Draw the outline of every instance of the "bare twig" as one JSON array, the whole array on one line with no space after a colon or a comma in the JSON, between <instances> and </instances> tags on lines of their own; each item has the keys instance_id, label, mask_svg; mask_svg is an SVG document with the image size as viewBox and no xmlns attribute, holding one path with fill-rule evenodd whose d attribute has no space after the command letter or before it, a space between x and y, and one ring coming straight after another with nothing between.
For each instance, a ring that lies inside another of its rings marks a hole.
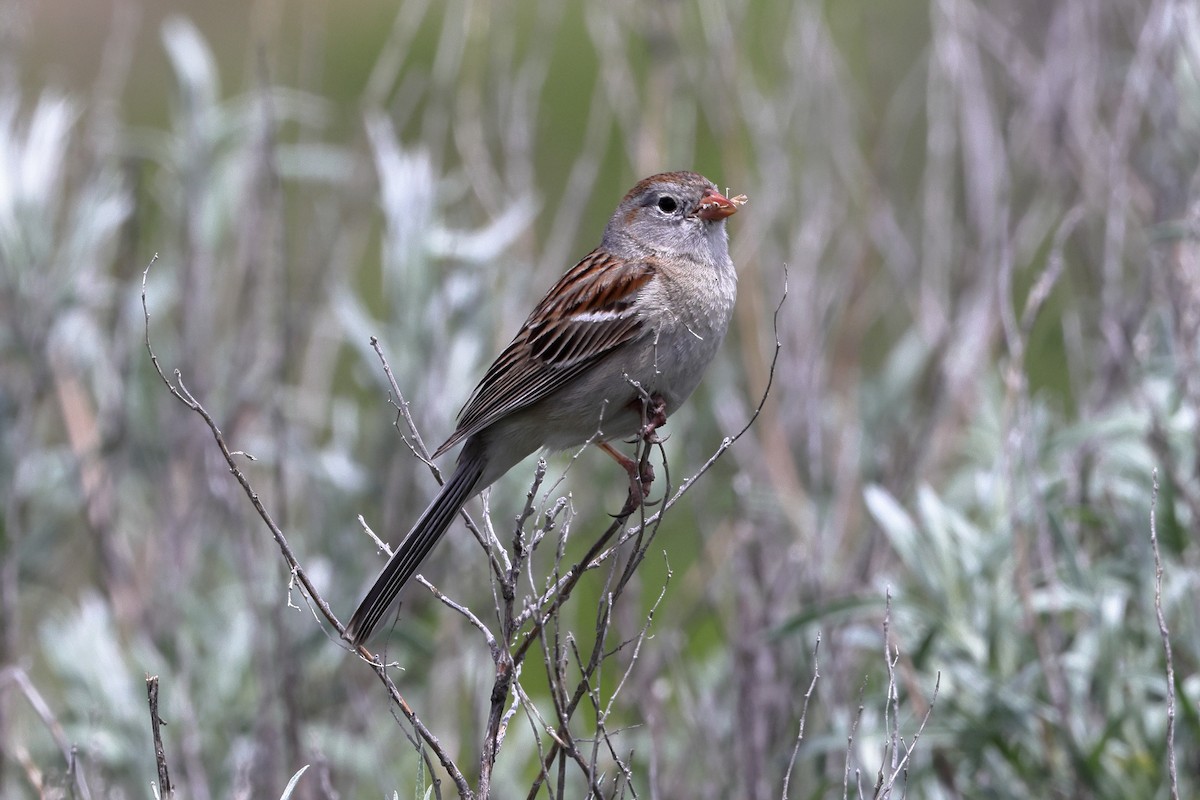
<instances>
[{"instance_id":1,"label":"bare twig","mask_svg":"<svg viewBox=\"0 0 1200 800\"><path fill-rule=\"evenodd\" d=\"M806 716L810 700L820 676L819 671L819 650L821 639L820 633L818 631L813 651L813 675L808 688L804 696L799 721L797 738L790 757L783 781L781 800L787 800L788 796L790 779L805 734Z\"/></svg>"},{"instance_id":2,"label":"bare twig","mask_svg":"<svg viewBox=\"0 0 1200 800\"><path fill-rule=\"evenodd\" d=\"M639 656L641 647L646 639L658 608L662 602L673 574L666 552L662 551L666 569L666 574L659 594L646 615L645 622L632 641L634 648L627 666L616 686L612 692L600 718L603 723L612 713L614 703L626 683ZM607 655L613 655L625 646L626 642Z\"/></svg>"},{"instance_id":3,"label":"bare twig","mask_svg":"<svg viewBox=\"0 0 1200 800\"><path fill-rule=\"evenodd\" d=\"M496 644L496 638L487 627L470 609L447 596L423 576L419 575L415 579L430 591L436 599L463 616L474 627L482 633L494 655Z\"/></svg>"},{"instance_id":4,"label":"bare twig","mask_svg":"<svg viewBox=\"0 0 1200 800\"><path fill-rule=\"evenodd\" d=\"M896 665L899 659L899 647L892 644L890 626L891 598L891 587L887 586L885 597L885 611L882 623L883 634L882 638L884 659L887 677L883 720L884 730L887 740L886 749L892 760L892 768L897 764L899 745L899 701L896 677ZM876 783L876 797L883 783L884 769L888 766L886 758L881 761Z\"/></svg>"},{"instance_id":5,"label":"bare twig","mask_svg":"<svg viewBox=\"0 0 1200 800\"><path fill-rule=\"evenodd\" d=\"M1175 724L1176 712L1175 679L1172 648L1162 604L1162 584L1163 570L1157 534L1156 511L1159 489L1157 468L1152 473L1152 494L1150 510L1150 535L1155 567L1155 585L1154 602L1158 627L1163 646L1166 664L1167 722L1166 745L1171 797L1175 800L1179 798L1178 778L1175 751Z\"/></svg>"},{"instance_id":6,"label":"bare twig","mask_svg":"<svg viewBox=\"0 0 1200 800\"><path fill-rule=\"evenodd\" d=\"M183 383L180 370L174 370L175 383L166 376L151 345L149 330L150 316L146 299L146 283L149 269L157 259L156 253L143 273L141 297L144 317L145 343L153 366L170 393L185 406L202 417L209 429L231 472L246 493L255 509L266 524L289 566L298 580L326 618L342 633L344 629L300 565L283 533L263 505L259 497L238 465L234 454L227 445L220 429L211 415L203 405L192 396Z\"/></svg>"},{"instance_id":7,"label":"bare twig","mask_svg":"<svg viewBox=\"0 0 1200 800\"><path fill-rule=\"evenodd\" d=\"M160 796L174 796L174 788L170 780L166 755L161 735L161 726L165 724L158 713L158 696L159 680L158 676L146 675L146 682L150 719L158 778L158 785Z\"/></svg>"},{"instance_id":8,"label":"bare twig","mask_svg":"<svg viewBox=\"0 0 1200 800\"><path fill-rule=\"evenodd\" d=\"M146 349L156 372L172 396L203 419L210 431L231 472L268 528L296 580L300 583L309 599L339 634L344 636L345 628L322 595L318 591L297 559L284 534L262 503L258 494L238 465L235 456L226 443L222 432L209 412L187 389L183 383L180 370L174 370L174 383L165 374L151 345L149 326L150 318L146 296L146 284L149 271L158 258L156 253L143 272L141 296ZM451 778L462 798L473 798L474 795L461 771L437 738L420 720L396 687L387 673L386 665L376 658L362 645L355 651L374 671L384 684L390 698L419 736L434 753Z\"/></svg>"},{"instance_id":9,"label":"bare twig","mask_svg":"<svg viewBox=\"0 0 1200 800\"><path fill-rule=\"evenodd\" d=\"M401 430L401 436L410 447L416 456L428 466L436 481L441 485L444 481L441 471L437 467L412 417L409 404L400 390L398 384L387 360L383 353L377 337L372 336L369 343L378 357L392 393L391 401L397 411L398 418L395 427L399 430L399 418L404 420L407 433Z\"/></svg>"},{"instance_id":10,"label":"bare twig","mask_svg":"<svg viewBox=\"0 0 1200 800\"><path fill-rule=\"evenodd\" d=\"M357 519L364 532L374 543L379 551L383 553L389 559L392 555L392 551L389 545L381 539L377 535L366 521L364 517L360 514Z\"/></svg>"},{"instance_id":11,"label":"bare twig","mask_svg":"<svg viewBox=\"0 0 1200 800\"><path fill-rule=\"evenodd\" d=\"M74 777L73 783L75 790L83 800L91 800L90 790L77 763L72 770L71 765L76 762L74 747L68 739L64 730L45 699L34 685L25 670L16 666L8 666L0 670L0 694L4 691L9 683L15 685L48 730Z\"/></svg>"},{"instance_id":12,"label":"bare twig","mask_svg":"<svg viewBox=\"0 0 1200 800\"><path fill-rule=\"evenodd\" d=\"M575 753L564 751L559 743L563 737L557 738L543 759L541 772L531 787L529 797L536 795L555 758L569 758L579 765L593 794L601 796L597 782L599 745L604 743L623 774L628 777L630 771L617 754L607 730L596 687L600 679L600 670L605 659L621 649L622 645L609 652L605 650L606 636L611 625L613 608L643 557L657 530L657 524L642 536L645 531L643 510L643 523L637 527L638 539L620 575L616 576L616 561L609 573L602 601L597 613L597 623L590 655L586 662L576 647L573 637L567 637L581 674L570 698L566 696L565 678L558 655L560 648L556 642L552 648L543 631L538 633L537 640L542 646L556 711L562 728L566 728L584 696L590 698L596 718L596 735L593 739L591 763L586 763ZM642 448L639 442L639 474L646 474L646 462L652 448ZM564 584L556 579L553 587L535 607L558 598L554 593ZM670 492L669 473L663 460L667 484L666 493ZM557 621L556 609L546 619ZM601 561L595 560L588 569L598 566ZM636 793L630 783L629 790L636 798ZM649 619L640 636L648 630ZM628 504L621 513L630 513ZM560 769L560 784L565 777ZM644 509L644 501L637 506ZM559 558L561 559L561 536Z\"/></svg>"},{"instance_id":13,"label":"bare twig","mask_svg":"<svg viewBox=\"0 0 1200 800\"><path fill-rule=\"evenodd\" d=\"M490 708L481 751L479 793L482 798L490 795L492 772L508 721L515 712L518 694L511 691L523 664L513 656L511 648L512 636L515 629L513 608L522 565L531 563L531 552L539 537L535 532L532 544L527 543L524 534L524 525L534 514L534 502L546 472L545 459L539 459L531 486L527 492L525 505L515 521L511 559L499 542L495 532L488 523L487 552L492 562L498 564L496 551L504 563L504 569L492 584L495 609L501 632L499 640L484 633L495 665L495 677L490 697ZM552 525L553 515L546 519L542 529L547 529ZM506 712L509 694L513 694L513 701ZM485 520L490 520L490 515L485 514ZM499 598L495 595L499 585Z\"/></svg>"},{"instance_id":14,"label":"bare twig","mask_svg":"<svg viewBox=\"0 0 1200 800\"><path fill-rule=\"evenodd\" d=\"M861 721L864 709L863 697L865 693L868 678L864 677L858 693L859 699L858 706L851 724L850 730L847 736L846 751L843 779L843 791L842 800L847 800L848 796L850 774L853 757L854 737Z\"/></svg>"},{"instance_id":15,"label":"bare twig","mask_svg":"<svg viewBox=\"0 0 1200 800\"><path fill-rule=\"evenodd\" d=\"M885 663L888 678L884 711L884 730L887 738L872 797L881 800L890 797L896 781L906 768L919 739L932 713L940 687L940 671L937 676L933 693L920 725L909 745L905 746L899 731L899 700L895 669L900 659L900 648L892 642L891 625L891 587L886 591L885 612L882 625Z\"/></svg>"},{"instance_id":16,"label":"bare twig","mask_svg":"<svg viewBox=\"0 0 1200 800\"><path fill-rule=\"evenodd\" d=\"M566 574L550 591L545 598L550 603L535 619L533 625L524 633L513 657L518 663L523 661L530 646L536 641L542 630L551 617L569 597L582 575L599 563L596 558L610 538L622 528L632 510L614 520L589 549L580 560L573 565Z\"/></svg>"},{"instance_id":17,"label":"bare twig","mask_svg":"<svg viewBox=\"0 0 1200 800\"><path fill-rule=\"evenodd\" d=\"M409 405L400 389L388 362L376 337L371 336L370 343L381 363L392 394L391 402L397 410L397 421L395 425L403 440L417 458L425 464L439 486L444 485L444 478L440 470L436 465L412 417ZM464 506L459 513L469 531L486 551L495 576L501 577L503 570L493 551L488 544L488 539L480 530ZM400 430L399 419L404 420L407 433Z\"/></svg>"},{"instance_id":18,"label":"bare twig","mask_svg":"<svg viewBox=\"0 0 1200 800\"><path fill-rule=\"evenodd\" d=\"M940 670L936 675L933 693L921 723L914 735L911 744L906 747L903 756L896 765L893 771L882 785L881 790L876 792L876 797L890 796L890 792L897 778L906 767L931 716L940 690Z\"/></svg>"}]
</instances>

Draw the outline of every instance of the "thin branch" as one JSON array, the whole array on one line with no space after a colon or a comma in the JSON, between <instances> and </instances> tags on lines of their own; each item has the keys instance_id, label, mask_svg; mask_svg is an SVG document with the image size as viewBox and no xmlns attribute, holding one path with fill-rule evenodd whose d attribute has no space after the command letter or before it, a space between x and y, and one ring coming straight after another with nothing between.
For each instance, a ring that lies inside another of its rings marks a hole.
<instances>
[{"instance_id":1,"label":"thin branch","mask_svg":"<svg viewBox=\"0 0 1200 800\"><path fill-rule=\"evenodd\" d=\"M537 638L553 614L566 602L575 586L584 573L595 566L596 557L611 537L622 528L625 522L632 513L632 509L623 516L616 518L593 544L581 559L572 566L564 577L548 593L547 598L554 597L548 606L535 620L533 625L524 634L514 654L514 659L519 663L523 660L529 648Z\"/></svg>"},{"instance_id":2,"label":"thin branch","mask_svg":"<svg viewBox=\"0 0 1200 800\"><path fill-rule=\"evenodd\" d=\"M376 336L371 336L370 343L380 361L392 395L391 402L396 409L398 417L404 420L408 433L400 432L401 438L417 458L425 464L439 486L444 485L444 477L434 461L411 415L409 404L400 389ZM488 545L488 538L481 532L465 507L459 513L469 531L488 554L489 561L497 577L502 577L503 568ZM400 428L397 420L396 428Z\"/></svg>"},{"instance_id":3,"label":"thin branch","mask_svg":"<svg viewBox=\"0 0 1200 800\"><path fill-rule=\"evenodd\" d=\"M532 733L538 753L539 772L533 789L530 794L531 799L536 793L537 788L544 783L549 786L549 777L548 769L551 759L543 749L542 738L542 733L545 727L539 711L528 696L519 680L515 680L513 686L514 695L520 702L521 708L524 712Z\"/></svg>"},{"instance_id":4,"label":"thin branch","mask_svg":"<svg viewBox=\"0 0 1200 800\"><path fill-rule=\"evenodd\" d=\"M171 394L189 409L201 416L213 435L214 439L230 470L247 495L255 509L266 524L292 571L326 618L332 623L339 633L344 633L344 629L297 560L283 533L263 505L257 493L237 464L235 454L228 448L221 431L206 408L192 396L183 383L181 370L174 370L175 384L166 376L151 346L149 328L150 318L146 298L146 283L149 270L158 258L156 253L143 273L141 297L144 316L145 344L155 370Z\"/></svg>"},{"instance_id":5,"label":"thin branch","mask_svg":"<svg viewBox=\"0 0 1200 800\"><path fill-rule=\"evenodd\" d=\"M150 337L150 317L146 296L146 284L149 271L158 258L156 253L143 272L141 298L144 320L145 345L154 369L172 396L201 417L209 429L229 469L270 531L293 575L303 588L310 600L339 634L344 636L345 628L322 595L318 591L297 559L284 534L260 500L259 496L235 460L235 455L226 444L223 434L208 410L186 389L179 369L174 370L175 382L171 381L164 372L152 347ZM378 660L362 645L355 651L375 672L384 685L393 702L421 738L435 754L439 761L450 776L462 798L474 797L464 776L436 736L423 724L392 682L385 664Z\"/></svg>"},{"instance_id":6,"label":"thin branch","mask_svg":"<svg viewBox=\"0 0 1200 800\"><path fill-rule=\"evenodd\" d=\"M934 690L928 707L910 745L905 750L904 755L881 788L877 787L876 798L889 795L891 790L900 774L906 767L931 716L940 690L940 669L936 675Z\"/></svg>"},{"instance_id":7,"label":"thin branch","mask_svg":"<svg viewBox=\"0 0 1200 800\"><path fill-rule=\"evenodd\" d=\"M17 666L8 666L0 670L0 693L10 683L15 685L48 730L70 771L74 773L74 788L84 800L90 800L91 794L83 775L76 764L75 747L70 743L64 730L45 699L34 685L25 670Z\"/></svg>"},{"instance_id":8,"label":"thin branch","mask_svg":"<svg viewBox=\"0 0 1200 800\"><path fill-rule=\"evenodd\" d=\"M820 632L818 631L813 651L813 675L808 688L804 696L799 721L797 738L789 760L787 769L784 776L781 800L787 800L791 775L796 761L801 744L804 739L807 712L810 700L820 677L818 656L821 639Z\"/></svg>"},{"instance_id":9,"label":"thin branch","mask_svg":"<svg viewBox=\"0 0 1200 800\"><path fill-rule=\"evenodd\" d=\"M854 737L863 714L864 708L863 698L868 680L865 676L859 690L859 700L858 707L853 719L847 739L843 781L843 791L842 800L848 800L849 781L853 756L853 747Z\"/></svg>"},{"instance_id":10,"label":"thin branch","mask_svg":"<svg viewBox=\"0 0 1200 800\"><path fill-rule=\"evenodd\" d=\"M1153 479L1150 512L1150 534L1155 567L1155 585L1154 602L1159 633L1162 640L1166 663L1167 721L1166 744L1171 798L1175 800L1179 798L1178 778L1175 749L1175 728L1176 710L1175 679L1172 648L1162 604L1162 584L1163 570L1157 534L1156 512L1159 490L1158 473L1156 468L1151 475Z\"/></svg>"},{"instance_id":11,"label":"thin branch","mask_svg":"<svg viewBox=\"0 0 1200 800\"><path fill-rule=\"evenodd\" d=\"M383 353L377 337L371 336L369 341L381 363L394 399L393 404L397 410L398 416L404 420L408 431L407 435L400 433L407 443L411 437L411 447L415 455L428 466L440 486L444 480L442 474L433 461L432 457L412 417L409 404L400 389L388 362Z\"/></svg>"},{"instance_id":12,"label":"thin branch","mask_svg":"<svg viewBox=\"0 0 1200 800\"><path fill-rule=\"evenodd\" d=\"M469 608L455 601L445 594L422 575L417 575L416 580L430 591L434 596L438 600L467 619L470 624L482 633L495 658L497 646L495 637L487 627Z\"/></svg>"},{"instance_id":13,"label":"thin branch","mask_svg":"<svg viewBox=\"0 0 1200 800\"><path fill-rule=\"evenodd\" d=\"M924 729L932 714L940 687L940 670L937 676L933 693L920 725L911 744L905 747L899 733L899 700L895 669L900 659L900 647L892 643L890 611L892 598L890 586L886 591L885 612L882 624L885 662L888 677L884 710L884 730L887 737L885 752L878 771L873 798L890 798L896 780L905 769ZM891 772L885 772L889 756L891 760ZM898 755L903 749L903 756Z\"/></svg>"},{"instance_id":14,"label":"thin branch","mask_svg":"<svg viewBox=\"0 0 1200 800\"><path fill-rule=\"evenodd\" d=\"M161 735L161 727L164 723L158 713L158 696L159 680L158 676L146 675L146 684L150 719L158 779L158 791L163 795L170 797L174 795L174 788L170 781L165 750Z\"/></svg>"},{"instance_id":15,"label":"thin branch","mask_svg":"<svg viewBox=\"0 0 1200 800\"><path fill-rule=\"evenodd\" d=\"M633 640L634 648L628 664L617 685L612 692L600 718L602 722L607 720L612 712L613 705L625 685L640 654L641 647L647 637L650 628L652 624L657 610L664 598L669 584L673 576L673 571L670 566L666 551L662 551L666 572L660 592L648 612L644 623ZM624 647L627 641L607 655L614 654Z\"/></svg>"},{"instance_id":16,"label":"thin branch","mask_svg":"<svg viewBox=\"0 0 1200 800\"><path fill-rule=\"evenodd\" d=\"M893 646L891 639L890 620L891 604L891 587L887 586L885 596L885 612L882 623L883 633L882 640L887 677L883 721L885 735L888 737L887 747L895 767L899 748L899 700L896 679L896 668L900 655L898 646ZM887 765L885 759L881 761L877 777L876 796L884 779L884 769Z\"/></svg>"},{"instance_id":17,"label":"thin branch","mask_svg":"<svg viewBox=\"0 0 1200 800\"><path fill-rule=\"evenodd\" d=\"M593 740L592 761L586 774L590 784L595 773L599 746L602 741L607 744L615 760L621 763L608 737L595 686L599 684L599 673L604 660L621 649L623 645L605 653L605 641L612 619L612 610L657 531L657 523L643 540L640 533L644 530L644 523L638 526L639 538L614 587L613 582L616 569L615 560L606 580L604 598L597 613L597 621L590 658L586 662L570 640L582 675L570 699L566 700L561 671L555 669L549 658L549 647L544 634L538 636L547 662L547 674L552 686L552 694L562 726L566 726L584 697L590 697L596 715L598 736ZM561 755L558 745L554 744L543 760L540 774L531 787L528 797L536 795L555 758ZM645 461L652 449L646 448L641 451L639 474L645 474ZM669 494L669 472L666 472L667 490ZM555 590L551 589L547 597L552 597ZM601 563L598 559L589 569ZM555 581L555 586L562 586L561 581ZM550 617L557 620L557 611ZM561 542L559 556L561 560ZM630 790L636 796L631 785Z\"/></svg>"},{"instance_id":18,"label":"thin branch","mask_svg":"<svg viewBox=\"0 0 1200 800\"><path fill-rule=\"evenodd\" d=\"M386 557L390 559L393 553L389 545L381 539L377 535L366 521L363 515L359 514L357 519L363 530L374 543L379 551L383 553Z\"/></svg>"},{"instance_id":19,"label":"thin branch","mask_svg":"<svg viewBox=\"0 0 1200 800\"><path fill-rule=\"evenodd\" d=\"M501 632L499 642L488 634L488 644L495 667L495 677L490 697L490 707L481 750L479 792L481 798L490 795L493 768L503 740L508 721L515 712L517 697L511 690L514 682L520 674L521 663L514 660L511 648L514 621L513 607L522 564L530 562L532 547L536 545L536 532L533 546L527 546L524 534L524 525L534 514L534 502L546 472L546 461L540 458L523 509L515 521L511 559L499 541L486 508L484 518L488 533L488 556L496 564L496 551L504 561L504 568L498 579L492 581L493 602ZM505 707L509 694L513 694L512 704L506 712ZM548 528L552 523L552 517L547 519L544 527ZM499 597L495 592L499 585Z\"/></svg>"}]
</instances>

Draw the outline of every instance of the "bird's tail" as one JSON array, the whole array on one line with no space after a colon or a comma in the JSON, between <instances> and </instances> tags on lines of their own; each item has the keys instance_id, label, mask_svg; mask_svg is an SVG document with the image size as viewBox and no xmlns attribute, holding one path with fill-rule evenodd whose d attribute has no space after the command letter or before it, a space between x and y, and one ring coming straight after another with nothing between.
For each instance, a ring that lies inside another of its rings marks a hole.
<instances>
[{"instance_id":1,"label":"bird's tail","mask_svg":"<svg viewBox=\"0 0 1200 800\"><path fill-rule=\"evenodd\" d=\"M464 504L473 495L484 468L485 460L478 457L470 458L464 453L450 478L395 551L355 611L346 628L345 638L355 645L364 645L398 594L439 540Z\"/></svg>"}]
</instances>

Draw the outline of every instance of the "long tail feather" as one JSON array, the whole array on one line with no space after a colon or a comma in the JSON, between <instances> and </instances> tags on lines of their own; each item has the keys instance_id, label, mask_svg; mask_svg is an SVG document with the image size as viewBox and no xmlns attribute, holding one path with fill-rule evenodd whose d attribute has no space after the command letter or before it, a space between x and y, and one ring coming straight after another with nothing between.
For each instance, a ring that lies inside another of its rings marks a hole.
<instances>
[{"instance_id":1,"label":"long tail feather","mask_svg":"<svg viewBox=\"0 0 1200 800\"><path fill-rule=\"evenodd\" d=\"M465 458L458 463L453 474L398 547L352 616L346 630L345 638L355 645L365 644L398 594L439 540L464 504L473 494L484 468L484 458Z\"/></svg>"}]
</instances>

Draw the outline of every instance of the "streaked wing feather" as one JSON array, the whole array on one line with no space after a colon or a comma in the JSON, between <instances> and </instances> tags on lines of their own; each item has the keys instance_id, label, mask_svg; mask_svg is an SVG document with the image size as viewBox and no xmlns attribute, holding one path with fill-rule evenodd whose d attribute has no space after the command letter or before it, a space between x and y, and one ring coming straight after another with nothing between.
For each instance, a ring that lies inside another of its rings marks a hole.
<instances>
[{"instance_id":1,"label":"streaked wing feather","mask_svg":"<svg viewBox=\"0 0 1200 800\"><path fill-rule=\"evenodd\" d=\"M654 261L621 262L598 248L565 274L535 308L516 337L494 361L459 414L457 431L435 452L436 456L506 415L544 399L588 369L598 359L616 348L643 336L644 330L632 301L654 274Z\"/></svg>"}]
</instances>

